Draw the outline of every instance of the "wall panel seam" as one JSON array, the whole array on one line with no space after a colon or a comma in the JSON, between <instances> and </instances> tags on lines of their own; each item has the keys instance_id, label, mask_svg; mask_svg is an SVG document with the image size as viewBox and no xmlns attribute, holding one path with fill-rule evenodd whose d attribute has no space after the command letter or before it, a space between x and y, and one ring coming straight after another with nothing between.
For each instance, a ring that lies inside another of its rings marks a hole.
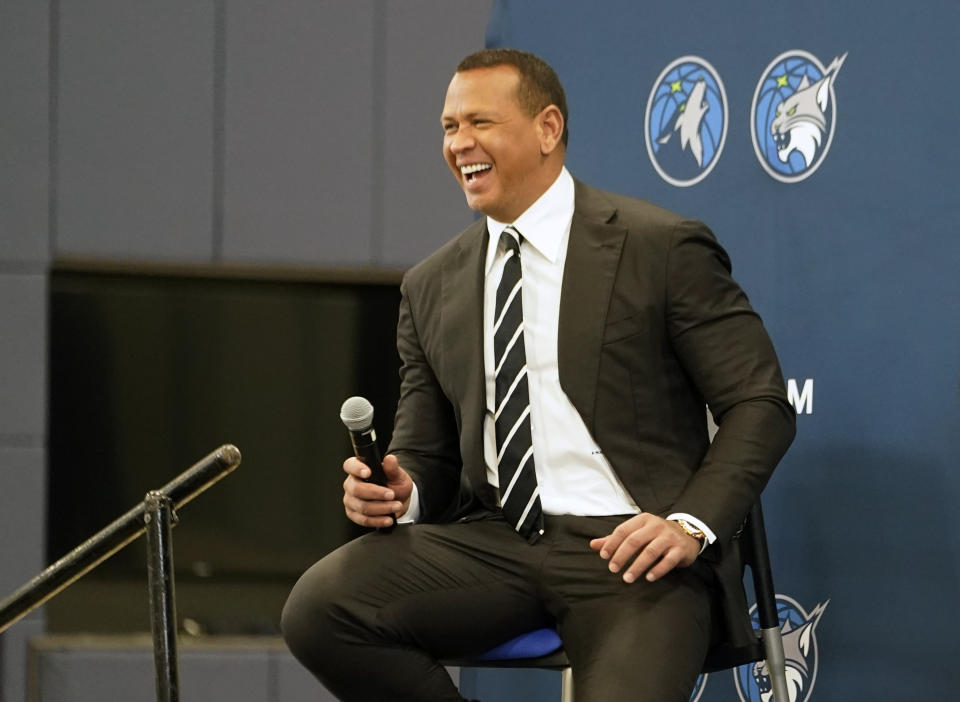
<instances>
[{"instance_id":1,"label":"wall panel seam","mask_svg":"<svg viewBox=\"0 0 960 702\"><path fill-rule=\"evenodd\" d=\"M223 260L225 203L225 127L226 93L226 34L227 12L225 0L217 0L214 4L214 22L212 86L213 90L212 125L212 204L211 233L212 245L211 258L213 262L219 262Z\"/></svg>"},{"instance_id":2,"label":"wall panel seam","mask_svg":"<svg viewBox=\"0 0 960 702\"><path fill-rule=\"evenodd\" d=\"M371 189L371 230L370 234L371 252L371 265L378 266L383 263L384 243L385 180L383 171L385 166L386 94L387 19L388 3L374 3L373 8L373 46L371 87L372 91L372 108Z\"/></svg>"},{"instance_id":3,"label":"wall panel seam","mask_svg":"<svg viewBox=\"0 0 960 702\"><path fill-rule=\"evenodd\" d=\"M52 257L56 254L59 230L58 213L59 143L58 135L59 125L59 60L60 0L50 0L48 47L48 161L48 257Z\"/></svg>"}]
</instances>

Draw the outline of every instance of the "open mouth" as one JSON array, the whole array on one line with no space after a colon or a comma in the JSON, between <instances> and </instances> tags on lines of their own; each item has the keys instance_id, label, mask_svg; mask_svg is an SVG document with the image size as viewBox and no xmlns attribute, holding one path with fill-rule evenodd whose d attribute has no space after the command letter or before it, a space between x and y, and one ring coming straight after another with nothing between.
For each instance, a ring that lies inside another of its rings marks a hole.
<instances>
[{"instance_id":1,"label":"open mouth","mask_svg":"<svg viewBox=\"0 0 960 702\"><path fill-rule=\"evenodd\" d=\"M492 168L492 164L488 163L476 163L467 165L460 166L460 171L465 183L467 184L471 184L482 178L482 176Z\"/></svg>"},{"instance_id":2,"label":"open mouth","mask_svg":"<svg viewBox=\"0 0 960 702\"><path fill-rule=\"evenodd\" d=\"M791 139L791 135L790 131L783 133L775 131L772 135L776 147L778 151L784 151L789 147Z\"/></svg>"}]
</instances>

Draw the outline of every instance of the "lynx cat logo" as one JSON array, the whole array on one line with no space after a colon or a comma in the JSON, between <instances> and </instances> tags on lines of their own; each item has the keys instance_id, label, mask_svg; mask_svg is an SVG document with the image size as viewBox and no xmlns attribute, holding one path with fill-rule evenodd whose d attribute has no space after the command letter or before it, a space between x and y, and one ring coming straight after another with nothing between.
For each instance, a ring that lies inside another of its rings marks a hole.
<instances>
[{"instance_id":1,"label":"lynx cat logo","mask_svg":"<svg viewBox=\"0 0 960 702\"><path fill-rule=\"evenodd\" d=\"M645 118L645 134L648 154L655 169L665 181L679 187L691 186L706 177L717 163L724 145L728 124L727 101L724 86L715 69L703 59L695 56L685 56L675 60L664 69L654 84L647 104Z\"/></svg>"},{"instance_id":2,"label":"lynx cat logo","mask_svg":"<svg viewBox=\"0 0 960 702\"><path fill-rule=\"evenodd\" d=\"M837 57L826 67L814 56L804 51L794 50L780 55L768 65L756 87L751 110L751 133L756 154L762 166L773 178L786 183L797 182L810 176L821 164L830 148L836 123L836 98L834 88L835 78L848 54Z\"/></svg>"},{"instance_id":3,"label":"lynx cat logo","mask_svg":"<svg viewBox=\"0 0 960 702\"><path fill-rule=\"evenodd\" d=\"M778 594L776 598L786 663L786 676L790 702L808 702L816 679L818 664L818 650L815 629L829 602L817 605L809 614L792 598ZM764 660L756 663L742 666L734 670L734 681L741 702L772 702L773 696L771 681ZM754 627L758 625L755 605L751 611Z\"/></svg>"}]
</instances>

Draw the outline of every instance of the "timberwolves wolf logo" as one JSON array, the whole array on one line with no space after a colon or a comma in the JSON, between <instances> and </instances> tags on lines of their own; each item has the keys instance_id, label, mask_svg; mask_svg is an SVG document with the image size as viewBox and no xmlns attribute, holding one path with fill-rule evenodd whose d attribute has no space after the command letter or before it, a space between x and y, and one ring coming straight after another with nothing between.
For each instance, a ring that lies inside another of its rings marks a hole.
<instances>
[{"instance_id":1,"label":"timberwolves wolf logo","mask_svg":"<svg viewBox=\"0 0 960 702\"><path fill-rule=\"evenodd\" d=\"M645 119L645 131L648 154L655 169L664 180L678 187L685 187L695 184L707 176L717 163L725 141L728 119L725 89L715 69L703 59L693 56L684 56L672 62L660 75L654 85L647 104Z\"/></svg>"},{"instance_id":2,"label":"timberwolves wolf logo","mask_svg":"<svg viewBox=\"0 0 960 702\"><path fill-rule=\"evenodd\" d=\"M809 614L792 598L778 594L776 598L786 663L786 676L790 702L805 702L809 699L816 679L818 663L818 651L815 629L829 602L817 605ZM741 702L771 702L773 698L772 683L764 660L756 663L741 666L734 671L735 685ZM758 626L755 605L752 611L754 627Z\"/></svg>"},{"instance_id":3,"label":"timberwolves wolf logo","mask_svg":"<svg viewBox=\"0 0 960 702\"><path fill-rule=\"evenodd\" d=\"M837 57L825 68L816 57L804 51L794 50L780 55L767 67L756 88L751 109L751 133L756 154L762 166L773 178L788 183L803 180L814 172L822 162L830 147L836 122L836 102L834 83L847 54Z\"/></svg>"}]
</instances>

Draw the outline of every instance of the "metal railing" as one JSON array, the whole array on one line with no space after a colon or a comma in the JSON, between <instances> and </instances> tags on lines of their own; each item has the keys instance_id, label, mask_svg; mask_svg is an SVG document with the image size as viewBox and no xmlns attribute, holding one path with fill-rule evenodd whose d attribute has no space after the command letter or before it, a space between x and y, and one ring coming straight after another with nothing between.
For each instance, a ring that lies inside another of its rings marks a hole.
<instances>
[{"instance_id":1,"label":"metal railing","mask_svg":"<svg viewBox=\"0 0 960 702\"><path fill-rule=\"evenodd\" d=\"M241 462L240 450L229 443L212 452L160 489L148 492L145 500L44 570L0 603L0 633L146 532L149 553L148 575L158 702L175 702L180 698L176 646L176 618L171 530L176 521L176 510L234 470Z\"/></svg>"}]
</instances>

